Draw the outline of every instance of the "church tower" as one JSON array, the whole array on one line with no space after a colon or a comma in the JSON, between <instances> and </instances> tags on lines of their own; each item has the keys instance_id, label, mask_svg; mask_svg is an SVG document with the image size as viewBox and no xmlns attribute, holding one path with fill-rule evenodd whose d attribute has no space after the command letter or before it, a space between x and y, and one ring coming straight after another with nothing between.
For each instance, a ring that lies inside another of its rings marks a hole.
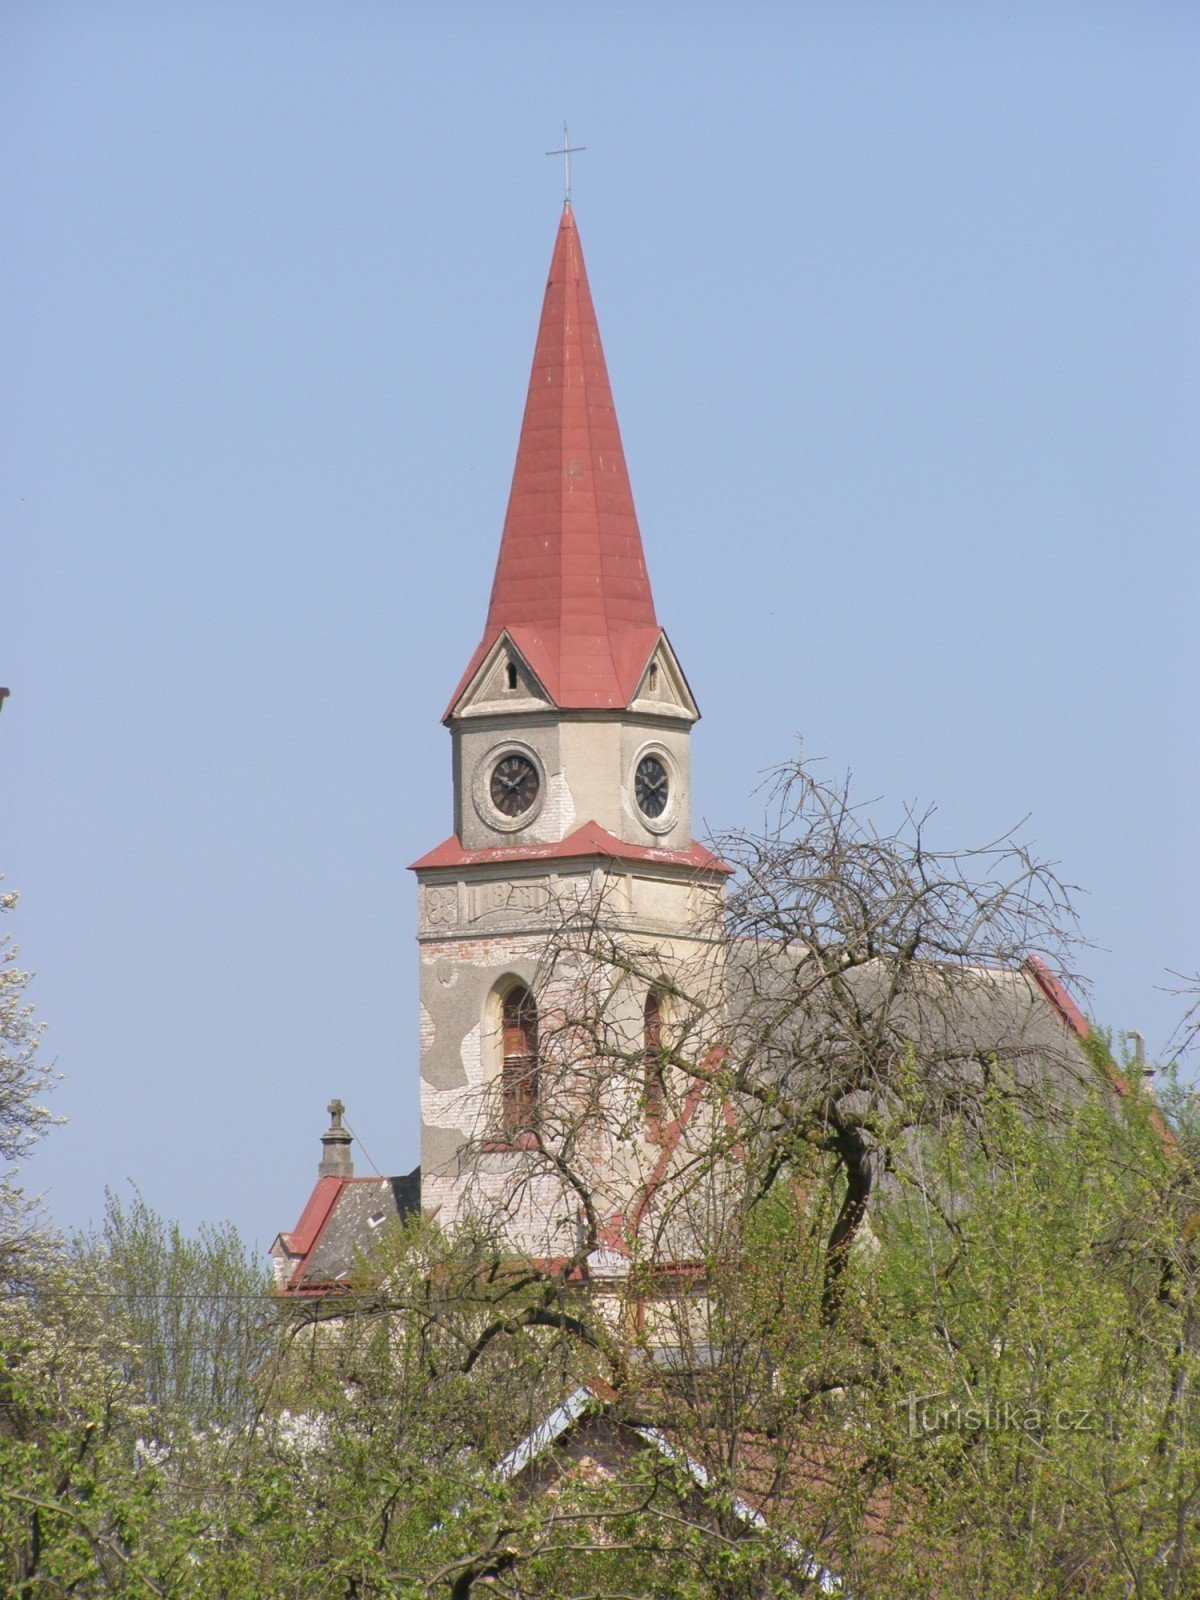
<instances>
[{"instance_id":1,"label":"church tower","mask_svg":"<svg viewBox=\"0 0 1200 1600\"><path fill-rule=\"evenodd\" d=\"M641 938L685 942L719 896L726 868L691 836L690 734L699 712L675 653L658 621L576 223L568 201L555 239L508 505L484 631L444 714L452 742L453 834L417 863L421 976L422 1202L446 1225L460 1216L467 1187L464 1151L474 1152L473 1173L502 1184L507 1154L519 1148L538 1111L539 971L564 893L588 886ZM651 994L628 997L638 1026L658 1027L658 999Z\"/></svg>"}]
</instances>

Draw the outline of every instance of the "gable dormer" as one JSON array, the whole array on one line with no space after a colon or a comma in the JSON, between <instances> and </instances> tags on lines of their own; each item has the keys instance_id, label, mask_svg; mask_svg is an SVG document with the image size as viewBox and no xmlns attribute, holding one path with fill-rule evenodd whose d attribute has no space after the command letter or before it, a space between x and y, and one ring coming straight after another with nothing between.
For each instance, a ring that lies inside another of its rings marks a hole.
<instances>
[{"instance_id":1,"label":"gable dormer","mask_svg":"<svg viewBox=\"0 0 1200 1600\"><path fill-rule=\"evenodd\" d=\"M698 720L700 712L677 658L664 632L660 638L643 671L630 705L630 710L640 714L675 718L690 724Z\"/></svg>"},{"instance_id":2,"label":"gable dormer","mask_svg":"<svg viewBox=\"0 0 1200 1600\"><path fill-rule=\"evenodd\" d=\"M553 701L532 667L516 646L506 629L500 634L450 708L446 717L455 719L518 715L541 712L552 709Z\"/></svg>"}]
</instances>

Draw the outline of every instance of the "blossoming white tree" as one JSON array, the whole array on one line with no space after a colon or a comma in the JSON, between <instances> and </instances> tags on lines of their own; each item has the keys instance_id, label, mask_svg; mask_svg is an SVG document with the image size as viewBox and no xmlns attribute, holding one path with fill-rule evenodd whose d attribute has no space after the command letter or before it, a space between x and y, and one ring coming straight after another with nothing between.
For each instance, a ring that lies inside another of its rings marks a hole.
<instances>
[{"instance_id":1,"label":"blossoming white tree","mask_svg":"<svg viewBox=\"0 0 1200 1600\"><path fill-rule=\"evenodd\" d=\"M10 934L0 937L0 1288L21 1283L26 1277L40 1238L35 1203L24 1193L17 1179L18 1164L55 1119L42 1099L56 1075L37 1055L42 1025L36 1020L26 992L30 975L20 969ZM0 912L10 912L18 901L15 892L0 893Z\"/></svg>"}]
</instances>

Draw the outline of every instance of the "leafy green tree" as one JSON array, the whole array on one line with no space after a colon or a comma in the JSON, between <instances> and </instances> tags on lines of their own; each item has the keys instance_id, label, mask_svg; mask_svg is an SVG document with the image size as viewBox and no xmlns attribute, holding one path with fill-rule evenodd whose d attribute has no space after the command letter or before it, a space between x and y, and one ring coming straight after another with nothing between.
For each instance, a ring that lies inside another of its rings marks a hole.
<instances>
[{"instance_id":1,"label":"leafy green tree","mask_svg":"<svg viewBox=\"0 0 1200 1600\"><path fill-rule=\"evenodd\" d=\"M278 1318L269 1298L270 1276L230 1224L203 1224L193 1237L155 1213L136 1190L128 1202L109 1190L101 1227L72 1241L72 1254L93 1269L111 1318L121 1326L135 1355L129 1366L141 1398L164 1427L177 1423L192 1427L225 1427L244 1422L255 1414L255 1382L271 1355Z\"/></svg>"},{"instance_id":2,"label":"leafy green tree","mask_svg":"<svg viewBox=\"0 0 1200 1600\"><path fill-rule=\"evenodd\" d=\"M1032 1125L1001 1105L991 1105L978 1143L954 1130L927 1150L927 1183L898 1193L882 1210L879 1280L883 1366L890 1376L877 1392L896 1409L888 1437L899 1527L894 1557L914 1587L941 1571L939 1593L961 1583L994 1596L1072 1593L1177 1597L1194 1592L1200 1524L1200 1421L1185 1395L1200 1388L1200 1355L1195 1336L1197 1262L1176 1202L1181 1172L1147 1101L1092 1097L1060 1127Z\"/></svg>"},{"instance_id":3,"label":"leafy green tree","mask_svg":"<svg viewBox=\"0 0 1200 1600\"><path fill-rule=\"evenodd\" d=\"M44 1246L28 1283L0 1300L0 1584L13 1595L204 1593L190 1585L206 1567L198 1552L220 1547L223 1534L254 1482L257 1371L273 1348L273 1324L265 1275L230 1228L204 1228L195 1239L157 1217L138 1197L128 1208L110 1196L104 1225L94 1236Z\"/></svg>"},{"instance_id":4,"label":"leafy green tree","mask_svg":"<svg viewBox=\"0 0 1200 1600\"><path fill-rule=\"evenodd\" d=\"M11 1596L122 1593L128 1558L128 1539L144 1508L145 1490L133 1471L135 1439L152 1418L139 1404L126 1370L134 1351L118 1322L109 1316L103 1285L96 1272L47 1254L40 1260L35 1284L23 1293L0 1297L0 1586Z\"/></svg>"},{"instance_id":5,"label":"leafy green tree","mask_svg":"<svg viewBox=\"0 0 1200 1600\"><path fill-rule=\"evenodd\" d=\"M921 972L893 949L895 986L862 988L855 1034L832 1025L856 1010L854 979L877 955L839 970L831 937L816 981L833 996L798 1029L775 962L759 969L760 1019L781 1004L779 1034L759 1043L785 1070L756 1100L748 1088L749 1052L717 1073L731 1098L745 1089L759 1120L715 1126L712 1162L740 1162L748 1181L708 1215L695 1274L667 1276L650 1251L601 1296L574 1277L510 1256L488 1235L417 1220L384 1241L343 1295L283 1304L233 1230L210 1226L191 1238L143 1204L111 1197L102 1227L66 1246L44 1243L0 1301L0 1590L22 1598L170 1596L174 1600L413 1600L669 1594L687 1600L758 1600L813 1591L824 1566L860 1596L1185 1600L1200 1591L1200 1185L1190 1092L1167 1073L1157 1105L1137 1076L1113 1079L1104 1038L1094 1039L1096 1082L1039 1104L1026 1055L1006 1059L951 1043L936 1061L875 1047L868 1023L902 1038L911 1013L891 997L920 990ZM497 1467L582 1382L608 1401L576 1434L515 1472ZM795 1081L815 1016L839 1046L816 1102ZM831 1130L854 1126L870 1146L871 1180L856 1177ZM834 811L844 856L863 864L874 849ZM45 1125L18 1092L14 1151ZM908 915L909 896L888 879L888 903ZM6 1035L23 1049L20 1008ZM19 1087L36 1082L27 1053Z\"/></svg>"}]
</instances>

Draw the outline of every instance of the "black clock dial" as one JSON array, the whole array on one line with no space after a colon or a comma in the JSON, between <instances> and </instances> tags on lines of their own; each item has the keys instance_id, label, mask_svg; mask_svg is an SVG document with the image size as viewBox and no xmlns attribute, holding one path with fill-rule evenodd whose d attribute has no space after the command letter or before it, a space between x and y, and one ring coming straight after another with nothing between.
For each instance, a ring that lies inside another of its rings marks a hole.
<instances>
[{"instance_id":1,"label":"black clock dial","mask_svg":"<svg viewBox=\"0 0 1200 1600\"><path fill-rule=\"evenodd\" d=\"M647 755L638 762L635 777L635 793L638 806L648 818L655 819L662 815L667 805L669 786L668 775L662 763L655 756Z\"/></svg>"},{"instance_id":2,"label":"black clock dial","mask_svg":"<svg viewBox=\"0 0 1200 1600\"><path fill-rule=\"evenodd\" d=\"M497 810L510 817L516 817L530 809L537 797L539 789L539 779L537 770L533 763L523 755L513 753L502 757L493 770L490 782L490 797Z\"/></svg>"}]
</instances>

